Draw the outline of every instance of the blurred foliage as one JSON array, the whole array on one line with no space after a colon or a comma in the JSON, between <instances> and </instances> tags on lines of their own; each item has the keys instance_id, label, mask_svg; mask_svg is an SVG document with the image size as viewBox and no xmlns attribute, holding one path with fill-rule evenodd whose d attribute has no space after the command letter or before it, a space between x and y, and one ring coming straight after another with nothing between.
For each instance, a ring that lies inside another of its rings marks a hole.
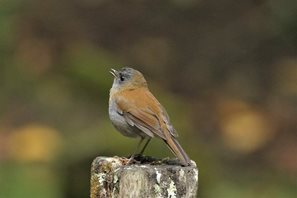
<instances>
[{"instance_id":1,"label":"blurred foliage","mask_svg":"<svg viewBox=\"0 0 297 198\"><path fill-rule=\"evenodd\" d=\"M296 137L297 96L297 3L293 0L266 0L242 1L228 0L220 1L168 0L160 2L147 1L65 0L26 0L5 0L0 2L0 192L0 198L34 197L54 198L65 197L89 197L89 171L92 160L98 155L127 156L136 148L137 140L125 138L115 131L108 118L107 107L112 78L108 72L110 68L118 68L128 65L140 70L144 73L154 94L166 108L180 136L179 141L199 167L199 197L257 197L261 198L296 197L297 157ZM153 140L145 154L160 157L172 156L164 144L158 140Z\"/></svg>"}]
</instances>

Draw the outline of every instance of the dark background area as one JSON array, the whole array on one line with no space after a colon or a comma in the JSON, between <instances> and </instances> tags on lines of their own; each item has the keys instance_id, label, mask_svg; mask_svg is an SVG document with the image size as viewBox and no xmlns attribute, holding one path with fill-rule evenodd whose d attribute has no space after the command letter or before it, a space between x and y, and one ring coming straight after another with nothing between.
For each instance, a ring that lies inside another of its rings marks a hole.
<instances>
[{"instance_id":1,"label":"dark background area","mask_svg":"<svg viewBox=\"0 0 297 198\"><path fill-rule=\"evenodd\" d=\"M263 198L296 197L297 157L296 134L297 126L297 3L293 0L260 0L244 1L226 0L218 1L210 0L120 1L94 0L25 0L5 0L0 2L0 198L36 198L89 197L90 164L96 156L127 156L133 152L138 140L126 138L117 132L110 123L107 112L109 92L113 77L107 72L112 68L118 69L124 66L130 66L141 71L149 82L150 89L166 108L180 136L178 140L199 167L199 197L208 198L224 197L233 198ZM174 157L162 142L154 139L144 154L158 157Z\"/></svg>"}]
</instances>

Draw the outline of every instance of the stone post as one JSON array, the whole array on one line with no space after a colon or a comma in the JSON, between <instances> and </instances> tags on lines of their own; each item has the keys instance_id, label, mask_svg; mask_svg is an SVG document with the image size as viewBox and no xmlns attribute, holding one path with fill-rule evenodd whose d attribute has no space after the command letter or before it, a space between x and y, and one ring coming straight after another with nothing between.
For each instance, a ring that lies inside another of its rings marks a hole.
<instances>
[{"instance_id":1,"label":"stone post","mask_svg":"<svg viewBox=\"0 0 297 198\"><path fill-rule=\"evenodd\" d=\"M168 161L170 160L157 161L150 158L142 159L143 162L136 164L131 163L127 164L127 158L113 157L98 157L92 162L91 173L91 198L149 198L197 198L198 182L198 170L194 161L192 161L192 166L184 167L179 165L177 161Z\"/></svg>"}]
</instances>

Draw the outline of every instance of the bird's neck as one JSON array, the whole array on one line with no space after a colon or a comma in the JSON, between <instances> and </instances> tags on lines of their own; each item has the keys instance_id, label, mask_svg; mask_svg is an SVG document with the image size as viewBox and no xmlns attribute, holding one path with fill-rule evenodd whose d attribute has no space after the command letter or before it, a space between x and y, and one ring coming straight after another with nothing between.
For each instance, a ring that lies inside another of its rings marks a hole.
<instances>
[{"instance_id":1,"label":"bird's neck","mask_svg":"<svg viewBox=\"0 0 297 198\"><path fill-rule=\"evenodd\" d=\"M110 99L116 95L122 93L120 92L125 92L134 91L140 89L148 89L148 87L144 86L139 86L141 87L137 86L138 87L134 86L128 86L124 87L112 87L110 90Z\"/></svg>"}]
</instances>

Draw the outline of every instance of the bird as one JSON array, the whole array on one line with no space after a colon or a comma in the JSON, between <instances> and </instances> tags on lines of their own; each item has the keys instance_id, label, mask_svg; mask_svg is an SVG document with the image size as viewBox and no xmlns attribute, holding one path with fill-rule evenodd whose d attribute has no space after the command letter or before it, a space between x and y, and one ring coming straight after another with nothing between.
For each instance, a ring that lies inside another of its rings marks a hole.
<instances>
[{"instance_id":1,"label":"bird","mask_svg":"<svg viewBox=\"0 0 297 198\"><path fill-rule=\"evenodd\" d=\"M130 67L124 67L118 70L112 69L110 71L114 78L112 86L110 90L109 99L109 108L108 106L109 117L114 127L125 136L129 137L140 138L137 148L138 151L144 140L146 141L139 154L142 155L145 149L152 138L155 137L162 139L173 153L179 160L181 165L188 166L191 164L191 160L186 153L177 140L178 134L171 123L168 115L165 109L149 90L147 82L141 72ZM135 155L134 153L130 159Z\"/></svg>"}]
</instances>

